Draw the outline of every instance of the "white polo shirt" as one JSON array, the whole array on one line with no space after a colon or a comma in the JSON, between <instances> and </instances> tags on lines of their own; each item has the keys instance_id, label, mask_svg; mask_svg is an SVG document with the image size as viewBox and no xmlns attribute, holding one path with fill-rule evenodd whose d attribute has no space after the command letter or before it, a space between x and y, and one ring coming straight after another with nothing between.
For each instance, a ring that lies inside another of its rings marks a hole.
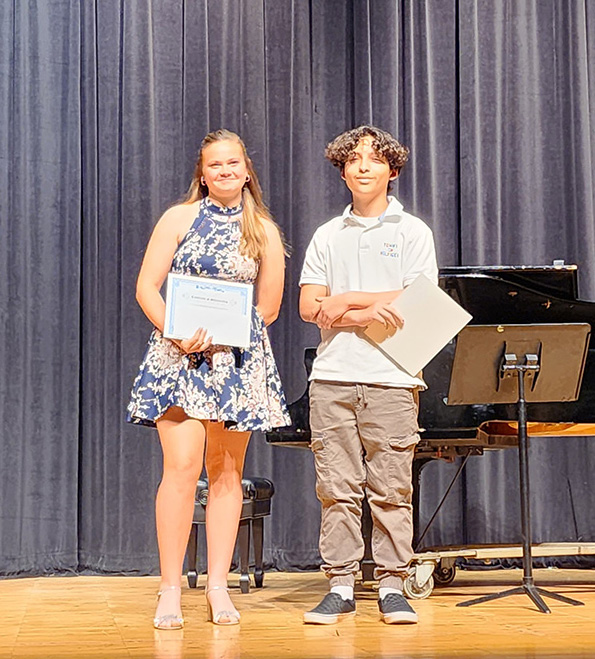
<instances>
[{"instance_id":1,"label":"white polo shirt","mask_svg":"<svg viewBox=\"0 0 595 659\"><path fill-rule=\"evenodd\" d=\"M389 206L381 218L364 218L353 215L351 205L346 208L342 215L332 219L318 228L308 246L299 285L312 284L327 286L331 296L351 291L376 292L404 289L421 273L437 283L438 271L432 231L422 220L404 211L401 203L395 197L388 197ZM344 328L340 329L321 330L321 340L313 366L311 379L361 383L400 387L426 387L422 379L413 377L398 367L362 336L362 328Z\"/></svg>"}]
</instances>

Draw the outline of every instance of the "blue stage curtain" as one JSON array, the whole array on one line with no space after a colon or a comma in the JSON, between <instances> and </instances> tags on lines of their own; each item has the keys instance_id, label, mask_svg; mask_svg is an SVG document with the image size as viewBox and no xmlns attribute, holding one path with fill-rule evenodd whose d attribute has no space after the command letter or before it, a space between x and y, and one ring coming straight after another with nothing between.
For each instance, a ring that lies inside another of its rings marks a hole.
<instances>
[{"instance_id":1,"label":"blue stage curtain","mask_svg":"<svg viewBox=\"0 0 595 659\"><path fill-rule=\"evenodd\" d=\"M342 130L370 121L395 133L413 152L395 190L407 209L425 219L435 232L440 264L543 264L559 258L579 265L581 297L595 299L594 155L595 151L595 1L399 0L9 0L0 4L0 508L0 574L32 574L70 571L154 573L158 566L152 505L162 466L156 431L124 423L125 405L151 327L135 302L135 280L150 232L161 213L181 196L189 183L200 141L208 131L225 126L242 134L260 175L271 210L292 245L283 310L270 332L289 400L299 397L306 386L302 363L303 348L317 343L317 329L302 323L297 313L298 279L305 248L317 225L341 211L349 198L337 172L323 158L324 145ZM317 566L319 506L315 498L313 461L308 451L274 448L255 435L248 454L246 473L271 477L276 487L272 516L267 519L265 559L280 569ZM590 504L595 442L581 438L534 442L531 461L536 540L595 540L595 515ZM432 544L518 541L515 453L504 451L474 459L428 539ZM422 521L427 518L450 475L450 465L432 464L423 475Z\"/></svg>"}]
</instances>

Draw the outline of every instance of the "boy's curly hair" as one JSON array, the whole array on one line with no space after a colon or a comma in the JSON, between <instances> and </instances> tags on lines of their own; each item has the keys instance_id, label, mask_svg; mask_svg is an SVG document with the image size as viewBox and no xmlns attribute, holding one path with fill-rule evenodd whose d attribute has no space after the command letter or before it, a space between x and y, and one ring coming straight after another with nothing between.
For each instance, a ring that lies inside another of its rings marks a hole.
<instances>
[{"instance_id":1,"label":"boy's curly hair","mask_svg":"<svg viewBox=\"0 0 595 659\"><path fill-rule=\"evenodd\" d=\"M408 160L409 149L398 141L389 133L374 126L364 125L347 131L339 135L326 146L325 156L331 163L342 171L350 155L363 137L368 136L373 137L372 148L387 160L391 170L399 172Z\"/></svg>"}]
</instances>

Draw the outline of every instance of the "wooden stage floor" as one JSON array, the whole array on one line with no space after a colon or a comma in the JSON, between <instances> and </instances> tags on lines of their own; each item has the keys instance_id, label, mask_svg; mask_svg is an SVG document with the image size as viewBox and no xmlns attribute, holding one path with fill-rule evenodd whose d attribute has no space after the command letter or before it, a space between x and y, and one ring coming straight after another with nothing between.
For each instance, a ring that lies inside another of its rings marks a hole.
<instances>
[{"instance_id":1,"label":"wooden stage floor","mask_svg":"<svg viewBox=\"0 0 595 659\"><path fill-rule=\"evenodd\" d=\"M198 590L183 589L183 604L186 623L185 630L165 632L153 630L151 625L158 579L153 577L49 577L0 581L0 657L84 658L88 657L180 659L193 656L214 659L301 658L350 658L519 657L595 657L595 570L535 570L536 584L584 601L585 606L576 607L547 600L553 612L548 616L537 611L525 594L467 609L454 607L456 603L477 595L495 592L520 583L522 574L519 569L493 572L459 572L452 586L435 589L430 598L413 603L421 618L418 625L388 626L379 621L374 591L359 590L357 616L336 626L303 626L301 613L315 604L325 592L326 582L320 573L267 573L264 589L242 595L236 587L231 594L242 615L241 627L218 627L206 622L202 576ZM230 585L237 584L237 575L230 575Z\"/></svg>"}]
</instances>

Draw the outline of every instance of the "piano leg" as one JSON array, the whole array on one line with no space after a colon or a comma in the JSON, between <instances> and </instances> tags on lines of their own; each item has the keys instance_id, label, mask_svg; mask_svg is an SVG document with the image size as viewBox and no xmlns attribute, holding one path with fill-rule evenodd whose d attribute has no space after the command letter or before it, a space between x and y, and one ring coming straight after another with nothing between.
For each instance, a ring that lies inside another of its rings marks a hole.
<instances>
[{"instance_id":1,"label":"piano leg","mask_svg":"<svg viewBox=\"0 0 595 659\"><path fill-rule=\"evenodd\" d=\"M419 532L419 514L420 494L421 472L423 468L431 459L416 459L414 455L412 467L412 485L413 489L412 496L412 520L413 524L412 541L412 548L416 548L418 544ZM419 418L419 389L414 389L414 394Z\"/></svg>"},{"instance_id":2,"label":"piano leg","mask_svg":"<svg viewBox=\"0 0 595 659\"><path fill-rule=\"evenodd\" d=\"M249 593L250 587L249 562L250 544L250 537L251 523L250 519L245 519L240 521L238 533L240 566L240 589L243 594Z\"/></svg>"},{"instance_id":3,"label":"piano leg","mask_svg":"<svg viewBox=\"0 0 595 659\"><path fill-rule=\"evenodd\" d=\"M264 574L263 563L263 546L264 524L264 517L258 517L252 520L252 536L254 551L254 558L255 562L254 575L255 586L260 589L263 585Z\"/></svg>"},{"instance_id":4,"label":"piano leg","mask_svg":"<svg viewBox=\"0 0 595 659\"><path fill-rule=\"evenodd\" d=\"M362 581L369 582L374 580L374 570L376 566L372 555L371 540L373 524L370 507L366 497L364 497L362 507L362 534L364 542L364 556L361 563Z\"/></svg>"},{"instance_id":5,"label":"piano leg","mask_svg":"<svg viewBox=\"0 0 595 659\"><path fill-rule=\"evenodd\" d=\"M432 458L420 458L413 461L412 473L413 495L412 493L413 519L413 531L412 546L417 548L419 535L419 517L421 474L425 465L432 461Z\"/></svg>"}]
</instances>

